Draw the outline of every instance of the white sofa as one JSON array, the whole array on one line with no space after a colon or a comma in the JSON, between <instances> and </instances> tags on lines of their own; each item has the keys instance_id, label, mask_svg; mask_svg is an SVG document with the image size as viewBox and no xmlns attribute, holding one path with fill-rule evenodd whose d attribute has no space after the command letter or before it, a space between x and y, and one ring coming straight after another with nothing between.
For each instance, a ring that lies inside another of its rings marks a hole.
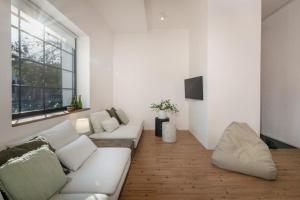
<instances>
[{"instance_id":1,"label":"white sofa","mask_svg":"<svg viewBox=\"0 0 300 200\"><path fill-rule=\"evenodd\" d=\"M81 165L76 171L72 171L68 174L69 180L59 193L55 195L50 199L55 200L117 200L125 180L131 163L131 150L128 148L100 148L94 147L95 149ZM28 138L6 145L10 147L24 142L38 135L45 137L48 141L56 150L57 155L60 158L59 152L64 148L76 141L80 137L72 126L71 122L67 120L49 129ZM84 149L80 149L79 152L86 150ZM79 155L75 153L75 157ZM85 135L85 137L89 140Z\"/></svg>"},{"instance_id":2,"label":"white sofa","mask_svg":"<svg viewBox=\"0 0 300 200\"><path fill-rule=\"evenodd\" d=\"M106 132L101 126L101 121L105 120L110 118L109 114L105 111L101 111L101 112L92 113L91 116L91 120L94 131L94 133L88 136L93 139L130 139L134 141L134 147L137 148L141 135L143 131L143 120L130 120L128 124L124 125L123 124L118 128L112 132Z\"/></svg>"},{"instance_id":3,"label":"white sofa","mask_svg":"<svg viewBox=\"0 0 300 200\"><path fill-rule=\"evenodd\" d=\"M117 200L121 191L124 182L131 162L131 150L127 148L98 148L80 168L76 172L72 172L67 176L71 179L64 187L61 191L62 194L88 193L104 194L108 196L109 200Z\"/></svg>"},{"instance_id":4,"label":"white sofa","mask_svg":"<svg viewBox=\"0 0 300 200\"><path fill-rule=\"evenodd\" d=\"M109 200L109 197L107 195L101 194L56 194L49 200ZM4 199L0 192L0 200L4 200Z\"/></svg>"}]
</instances>

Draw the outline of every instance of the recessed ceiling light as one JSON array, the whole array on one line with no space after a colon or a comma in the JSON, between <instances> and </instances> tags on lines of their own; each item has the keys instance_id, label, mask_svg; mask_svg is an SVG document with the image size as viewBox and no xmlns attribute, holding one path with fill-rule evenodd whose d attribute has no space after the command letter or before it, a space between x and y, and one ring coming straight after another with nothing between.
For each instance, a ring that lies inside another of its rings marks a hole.
<instances>
[{"instance_id":1,"label":"recessed ceiling light","mask_svg":"<svg viewBox=\"0 0 300 200\"><path fill-rule=\"evenodd\" d=\"M161 22L165 21L166 18L165 13L161 12L160 15L160 21L163 21Z\"/></svg>"}]
</instances>

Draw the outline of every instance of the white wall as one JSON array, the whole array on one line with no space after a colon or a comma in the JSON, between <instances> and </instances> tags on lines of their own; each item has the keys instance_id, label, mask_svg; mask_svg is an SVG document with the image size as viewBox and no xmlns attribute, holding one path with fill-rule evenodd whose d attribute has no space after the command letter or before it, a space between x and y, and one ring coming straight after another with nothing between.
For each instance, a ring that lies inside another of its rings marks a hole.
<instances>
[{"instance_id":1,"label":"white wall","mask_svg":"<svg viewBox=\"0 0 300 200\"><path fill-rule=\"evenodd\" d=\"M208 137L207 130L207 78L206 74L207 66L207 10L207 1L203 0L195 0L191 1L189 7L190 13L189 22L190 20L189 29L189 77L203 76L203 100L187 100L189 104L189 129L192 134L203 144L201 145L207 146Z\"/></svg>"},{"instance_id":2,"label":"white wall","mask_svg":"<svg viewBox=\"0 0 300 200\"><path fill-rule=\"evenodd\" d=\"M156 114L150 110L150 104L168 98L178 105L180 111L174 119L178 129L188 129L188 105L184 98L184 80L188 75L188 32L184 30L153 30L146 34L119 34L115 35L114 46L114 106L122 108L129 114L130 118L137 118L145 120L145 129L154 129L154 119Z\"/></svg>"},{"instance_id":3,"label":"white wall","mask_svg":"<svg viewBox=\"0 0 300 200\"><path fill-rule=\"evenodd\" d=\"M208 148L214 148L226 127L233 121L247 122L259 135L260 127L260 79L261 25L261 0L228 0L224 1L216 0L208 0L208 45L207 76L208 128Z\"/></svg>"},{"instance_id":4,"label":"white wall","mask_svg":"<svg viewBox=\"0 0 300 200\"><path fill-rule=\"evenodd\" d=\"M189 129L195 136L206 148L213 149L218 142L225 128L233 121L247 122L259 135L260 121L260 53L261 31L261 0L229 0L225 1L215 0L194 1L193 6L196 10L191 10L190 47L190 76L204 75L204 101L189 101L190 113L190 124ZM202 9L202 13L198 11Z\"/></svg>"},{"instance_id":5,"label":"white wall","mask_svg":"<svg viewBox=\"0 0 300 200\"><path fill-rule=\"evenodd\" d=\"M112 34L100 15L96 15L94 8L87 3L79 0L53 0L52 3L65 15L90 37L90 65L88 67L90 71L90 106L92 111L106 108L112 105L112 58L113 38ZM13 128L11 125L11 69L10 36L10 1L4 0L0 0L0 68L1 79L0 80L0 125L1 129L0 134L0 145L17 138L21 138L47 128L67 118L74 119L80 116L87 116L89 112L84 112L77 114L73 114L66 116L22 126Z\"/></svg>"},{"instance_id":6,"label":"white wall","mask_svg":"<svg viewBox=\"0 0 300 200\"><path fill-rule=\"evenodd\" d=\"M286 143L300 148L300 125L299 121L300 117L300 86L299 82L300 78L300 58L299 54L300 50L300 20L300 1L293 1L264 20L262 26L262 130L262 134Z\"/></svg>"},{"instance_id":7,"label":"white wall","mask_svg":"<svg viewBox=\"0 0 300 200\"><path fill-rule=\"evenodd\" d=\"M82 102L84 107L89 107L91 106L90 101L90 72L90 68L88 67L90 63L90 40L88 36L80 36L77 40L76 64L76 68L77 94L82 96Z\"/></svg>"},{"instance_id":8,"label":"white wall","mask_svg":"<svg viewBox=\"0 0 300 200\"><path fill-rule=\"evenodd\" d=\"M145 119L146 129L153 129L155 113L151 112L149 108L150 104L163 98L169 98L179 105L180 112L176 118L177 129L190 129L203 145L209 148L214 148L226 126L232 121L244 121L249 123L255 130L259 132L260 112L260 30L261 0L229 0L225 1L215 0L195 0L191 11L195 18L191 18L190 32L183 30L153 30L146 34L119 34L115 36L113 60L113 37L108 27L100 16L88 2L80 0L50 0L59 10L76 24L89 36L90 44L90 103L92 111L106 108L112 105L123 108L131 117ZM62 120L62 117L16 128L11 128L11 92L10 83L11 79L10 60L10 6L8 1L0 0L0 43L1 47L0 62L1 66L0 73L4 76L0 80L0 89L1 102L0 109L1 143L45 129ZM183 79L204 74L204 101L185 101ZM77 115L70 115L72 119ZM111 71L114 64L114 72ZM81 115L87 115L87 111ZM199 10L204 12L199 14Z\"/></svg>"}]
</instances>

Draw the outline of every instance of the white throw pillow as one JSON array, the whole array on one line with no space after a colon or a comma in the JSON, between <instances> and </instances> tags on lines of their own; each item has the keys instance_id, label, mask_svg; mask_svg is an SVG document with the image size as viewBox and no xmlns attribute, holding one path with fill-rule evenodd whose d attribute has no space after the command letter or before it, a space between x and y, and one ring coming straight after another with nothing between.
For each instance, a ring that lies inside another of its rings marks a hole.
<instances>
[{"instance_id":1,"label":"white throw pillow","mask_svg":"<svg viewBox=\"0 0 300 200\"><path fill-rule=\"evenodd\" d=\"M113 118L107 119L101 122L101 124L105 131L110 132L112 132L118 128L119 128L119 123L116 118L112 117Z\"/></svg>"},{"instance_id":2,"label":"white throw pillow","mask_svg":"<svg viewBox=\"0 0 300 200\"><path fill-rule=\"evenodd\" d=\"M68 168L73 171L76 171L89 157L93 152L97 150L97 149L96 145L85 135L83 135L71 143L56 151L56 153L60 161Z\"/></svg>"},{"instance_id":3,"label":"white throw pillow","mask_svg":"<svg viewBox=\"0 0 300 200\"><path fill-rule=\"evenodd\" d=\"M102 128L101 122L107 119L110 119L110 116L108 112L106 111L103 111L99 112L91 113L90 117L93 129L95 133L100 133L104 131L103 126Z\"/></svg>"},{"instance_id":4,"label":"white throw pillow","mask_svg":"<svg viewBox=\"0 0 300 200\"><path fill-rule=\"evenodd\" d=\"M70 143L78 138L79 136L77 132L69 120L67 120L63 122L58 124L55 126L47 130L40 132L38 135L45 137L52 147L57 150Z\"/></svg>"}]
</instances>

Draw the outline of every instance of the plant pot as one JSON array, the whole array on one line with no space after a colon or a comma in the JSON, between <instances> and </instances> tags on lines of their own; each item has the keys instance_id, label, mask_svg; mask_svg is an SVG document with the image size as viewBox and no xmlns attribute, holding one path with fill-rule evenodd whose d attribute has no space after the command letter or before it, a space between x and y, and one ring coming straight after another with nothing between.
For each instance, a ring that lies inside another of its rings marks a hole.
<instances>
[{"instance_id":1,"label":"plant pot","mask_svg":"<svg viewBox=\"0 0 300 200\"><path fill-rule=\"evenodd\" d=\"M68 112L71 112L75 111L75 108L72 106L68 106L67 109Z\"/></svg>"},{"instance_id":2,"label":"plant pot","mask_svg":"<svg viewBox=\"0 0 300 200\"><path fill-rule=\"evenodd\" d=\"M166 119L167 118L167 114L166 111L162 110L161 109L158 113L158 118L161 119Z\"/></svg>"}]
</instances>

